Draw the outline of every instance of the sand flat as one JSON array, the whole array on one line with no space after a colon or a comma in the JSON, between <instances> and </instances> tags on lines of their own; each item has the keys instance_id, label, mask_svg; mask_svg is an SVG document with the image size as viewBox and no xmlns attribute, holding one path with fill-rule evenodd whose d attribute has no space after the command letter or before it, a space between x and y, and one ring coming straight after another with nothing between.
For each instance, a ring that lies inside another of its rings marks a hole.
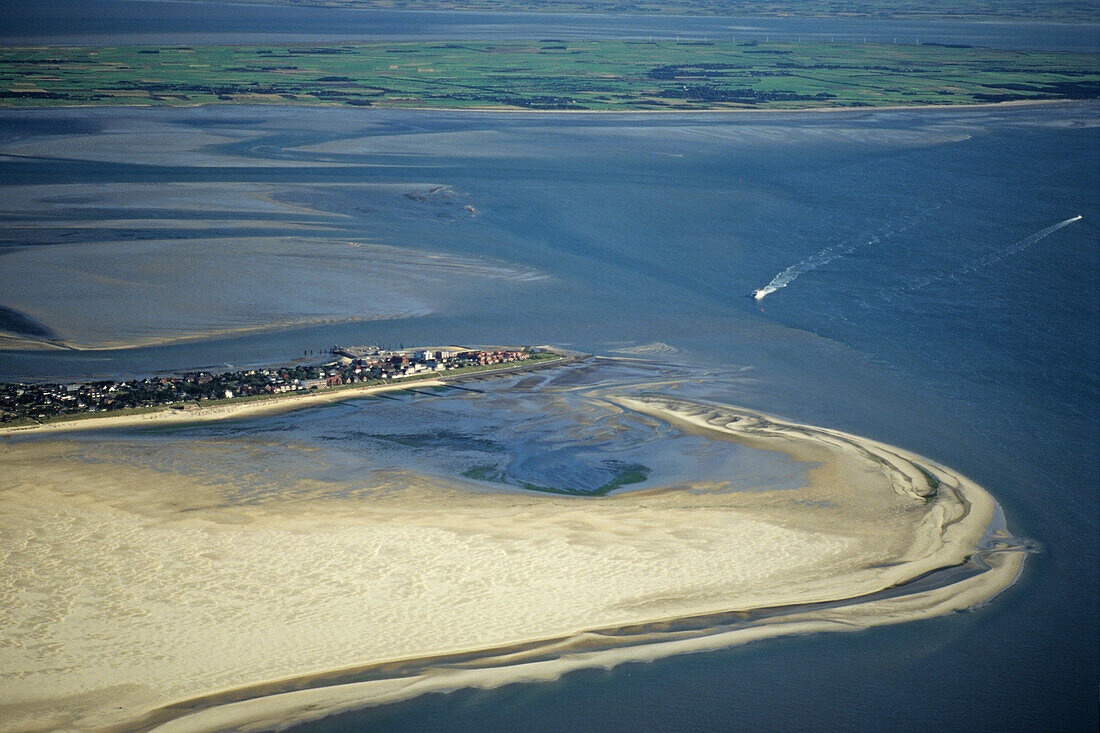
<instances>
[{"instance_id":1,"label":"sand flat","mask_svg":"<svg viewBox=\"0 0 1100 733\"><path fill-rule=\"evenodd\" d=\"M873 441L722 407L605 394L606 409L628 409L811 462L808 485L800 491L718 492L651 489L598 498L480 491L435 477L400 470L374 476L371 491L342 500L300 475L264 474L278 488L263 501L230 501L235 476L218 469L217 452L236 447L235 439L191 446L192 465L142 465L126 457L142 445L65 437L0 442L0 467L7 479L0 504L4 574L0 588L0 728L13 730L167 723L168 729L211 730L267 719L280 721L457 686L548 678L569 669L707 648L785 633L866 626L965 608L989 598L1015 578L1022 555L1001 555L986 573L894 599L880 592L936 568L957 565L974 552L994 517L995 503L983 490L948 470ZM411 665L400 678L310 690L301 681L336 670L392 664L400 659ZM728 629L720 615L796 606L800 609ZM677 619L716 613L715 632L677 629ZM474 654L458 671L414 660L467 652ZM199 712L185 718L162 708L190 698ZM308 444L286 447L296 463L315 460ZM941 484L931 497L918 464L935 470ZM478 663L481 656L508 658L504 667Z\"/></svg>"},{"instance_id":2,"label":"sand flat","mask_svg":"<svg viewBox=\"0 0 1100 733\"><path fill-rule=\"evenodd\" d=\"M111 241L91 246L72 244L28 248L5 255L3 304L46 325L57 334L56 342L78 349L129 348L317 325L408 317L442 310L444 305L487 287L518 292L546 276L530 268L487 258L457 256L366 242L292 237L245 237L180 240ZM143 308L117 308L119 300L145 303ZM259 280L266 284L261 290L253 286Z\"/></svg>"}]
</instances>

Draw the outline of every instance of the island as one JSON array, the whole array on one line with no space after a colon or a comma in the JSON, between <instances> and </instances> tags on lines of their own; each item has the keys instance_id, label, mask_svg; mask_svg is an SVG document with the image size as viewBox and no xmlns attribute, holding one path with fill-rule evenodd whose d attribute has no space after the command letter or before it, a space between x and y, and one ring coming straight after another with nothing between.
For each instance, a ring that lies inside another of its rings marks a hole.
<instances>
[{"instance_id":1,"label":"island","mask_svg":"<svg viewBox=\"0 0 1100 733\"><path fill-rule=\"evenodd\" d=\"M326 351L334 358L317 364L301 363L281 367L255 368L217 373L204 370L118 381L108 380L61 383L0 383L0 430L41 427L51 424L69 427L76 421L92 418L174 415L178 418L229 414L228 408L249 404L253 411L286 404L289 397L300 403L303 397L326 400L388 390L438 385L440 378L475 373L500 372L566 362L575 357L547 348L468 349L464 347L424 348L390 350L375 346L336 346Z\"/></svg>"}]
</instances>

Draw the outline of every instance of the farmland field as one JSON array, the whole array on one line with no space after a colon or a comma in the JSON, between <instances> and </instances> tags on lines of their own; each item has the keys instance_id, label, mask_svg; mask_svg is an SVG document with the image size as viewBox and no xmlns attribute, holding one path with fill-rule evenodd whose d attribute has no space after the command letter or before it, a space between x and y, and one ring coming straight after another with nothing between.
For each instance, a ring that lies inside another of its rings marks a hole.
<instances>
[{"instance_id":1,"label":"farmland field","mask_svg":"<svg viewBox=\"0 0 1100 733\"><path fill-rule=\"evenodd\" d=\"M173 106L215 103L337 104L363 106L495 109L618 110L776 109L984 103L1020 100L1085 99L1100 97L1100 71L1092 54L1011 51L935 45L637 41L568 41L548 39L531 43L420 43L293 45L0 48L0 106L21 107L136 104Z\"/></svg>"}]
</instances>

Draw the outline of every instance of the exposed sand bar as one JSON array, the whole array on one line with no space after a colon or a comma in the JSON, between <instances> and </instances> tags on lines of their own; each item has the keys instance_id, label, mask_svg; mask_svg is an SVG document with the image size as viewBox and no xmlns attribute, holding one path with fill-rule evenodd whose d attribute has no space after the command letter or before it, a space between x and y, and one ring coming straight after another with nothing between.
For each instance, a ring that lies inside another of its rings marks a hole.
<instances>
[{"instance_id":1,"label":"exposed sand bar","mask_svg":"<svg viewBox=\"0 0 1100 733\"><path fill-rule=\"evenodd\" d=\"M0 723L3 730L110 727L114 729L221 730L253 724L272 727L346 708L394 701L435 690L552 678L566 671L730 645L783 634L855 629L936 615L981 604L1014 581L1025 555L1007 538L995 540L999 512L991 496L964 476L900 449L840 432L803 426L732 408L609 393L594 397L609 411L628 409L712 438L780 451L810 466L802 489L729 492L698 486L623 492L598 499L530 493L492 493L452 480L395 471L370 476L370 486L341 497L309 478L261 461L263 436L189 442L186 463L151 463L134 459L146 444L65 439L0 442L0 471L7 477L0 502L4 575L0 587ZM255 451L263 482L278 488L256 502L234 502L233 491L242 478L220 467L220 455ZM310 445L279 445L296 466L318 460Z\"/></svg>"}]
</instances>

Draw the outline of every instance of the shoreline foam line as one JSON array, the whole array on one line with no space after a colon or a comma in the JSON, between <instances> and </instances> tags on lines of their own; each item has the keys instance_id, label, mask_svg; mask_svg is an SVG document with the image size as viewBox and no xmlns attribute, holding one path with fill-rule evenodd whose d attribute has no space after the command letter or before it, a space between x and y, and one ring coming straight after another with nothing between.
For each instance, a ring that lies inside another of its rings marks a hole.
<instances>
[{"instance_id":1,"label":"shoreline foam line","mask_svg":"<svg viewBox=\"0 0 1100 733\"><path fill-rule=\"evenodd\" d=\"M918 511L929 506L920 527L925 530L893 565L871 569L835 588L827 600L770 607L749 607L670 618L639 618L637 623L579 631L572 635L525 641L479 650L403 659L286 679L210 694L162 707L128 724L110 728L119 731L213 731L246 726L281 728L345 711L403 701L422 694L466 688L492 688L516 682L550 680L574 670L644 661L672 655L716 649L784 635L854 630L936 616L982 605L1011 585L1020 572L1027 551L1006 533L998 504L984 489L952 470L904 450L839 431L793 423L748 410L652 396L624 396L606 393L599 396L612 404L686 429L721 435L746 445L784 452L803 460L815 451L841 452L871 473L885 477L891 490Z\"/></svg>"}]
</instances>

